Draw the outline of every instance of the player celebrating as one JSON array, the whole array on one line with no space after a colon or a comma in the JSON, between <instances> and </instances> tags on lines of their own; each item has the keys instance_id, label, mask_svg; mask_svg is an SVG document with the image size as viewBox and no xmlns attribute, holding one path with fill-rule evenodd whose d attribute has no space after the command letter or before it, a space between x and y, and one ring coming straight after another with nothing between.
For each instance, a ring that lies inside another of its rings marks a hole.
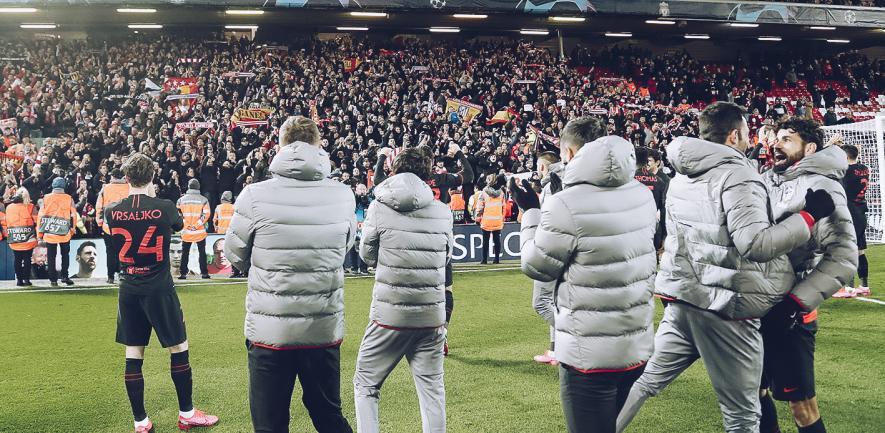
<instances>
[{"instance_id":1,"label":"player celebrating","mask_svg":"<svg viewBox=\"0 0 885 433\"><path fill-rule=\"evenodd\" d=\"M192 374L188 359L188 345L183 315L170 272L169 249L172 232L183 229L183 220L173 202L152 197L152 181L155 174L152 160L143 154L133 153L122 168L130 187L128 197L107 207L104 214L104 220L110 230L114 251L119 251L119 260L122 269L118 305L117 342L126 346L125 383L134 416L136 433L147 433L155 431L144 407L144 379L142 373L144 350L148 343L153 328L161 345L171 352L171 375L178 396L179 410L178 427L183 430L217 424L219 418L194 409L192 402Z\"/></svg>"},{"instance_id":2,"label":"player celebrating","mask_svg":"<svg viewBox=\"0 0 885 433\"><path fill-rule=\"evenodd\" d=\"M868 262L865 255L867 219L866 214L868 209L865 195L869 180L869 168L857 161L859 151L857 147L852 145L843 145L842 147L847 156L848 168L843 182L848 202L848 209L852 218L856 235L858 254L858 265L857 272L861 281L860 286L853 288L854 284L837 292L833 297L838 298L847 298L859 296L869 296L871 293L868 282Z\"/></svg>"},{"instance_id":3,"label":"player celebrating","mask_svg":"<svg viewBox=\"0 0 885 433\"><path fill-rule=\"evenodd\" d=\"M779 125L777 129L777 141L773 146L774 168L763 175L769 194L769 203L776 221L802 209L807 204L802 192L817 189L827 191L835 203L835 213L815 224L810 241L787 253L796 275L796 281L789 294L761 320L761 329L764 345L764 372L760 397L762 412L760 433L778 433L776 409L767 392L770 387L776 400L788 401L799 433L822 433L826 432L817 404L814 382L815 335L817 331L817 307L850 280L855 272L857 255L846 197L840 182L847 168L846 155L837 145L821 148L824 141L824 132L816 121L794 118Z\"/></svg>"}]
</instances>

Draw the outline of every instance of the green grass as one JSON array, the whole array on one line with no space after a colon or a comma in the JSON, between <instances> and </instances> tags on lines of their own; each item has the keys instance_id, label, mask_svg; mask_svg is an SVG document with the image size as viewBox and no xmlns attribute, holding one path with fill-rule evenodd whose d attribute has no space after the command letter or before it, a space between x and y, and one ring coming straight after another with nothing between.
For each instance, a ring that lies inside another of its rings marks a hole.
<instances>
[{"instance_id":1,"label":"green grass","mask_svg":"<svg viewBox=\"0 0 885 433\"><path fill-rule=\"evenodd\" d=\"M123 384L123 348L114 343L116 312L116 290L75 292L0 294L0 433L131 432L131 416ZM565 428L558 395L557 369L532 363L531 357L546 348L548 329L530 308L531 284L518 270L455 274L456 309L450 331L452 354L445 362L449 432L564 432ZM821 310L817 358L817 379L820 407L831 433L872 433L885 431L885 321L885 306L853 300L829 300ZM212 433L251 431L247 399L246 355L242 335L245 284L179 288L188 326L197 405L222 417ZM722 432L718 405L701 364L693 366L658 397L649 401L629 432ZM342 398L346 417L353 422L352 378L358 346L366 325L371 294L371 279L350 279L346 283L347 333L342 350ZM174 432L177 406L168 368L169 356L154 340L147 351L145 366L146 406L159 432ZM420 417L414 389L404 363L398 367L382 389L381 416L383 432L420 432ZM879 300L885 292L885 248L871 250L871 282ZM297 394L293 401L292 432L313 431ZM794 431L785 405L778 405L784 433Z\"/></svg>"}]
</instances>

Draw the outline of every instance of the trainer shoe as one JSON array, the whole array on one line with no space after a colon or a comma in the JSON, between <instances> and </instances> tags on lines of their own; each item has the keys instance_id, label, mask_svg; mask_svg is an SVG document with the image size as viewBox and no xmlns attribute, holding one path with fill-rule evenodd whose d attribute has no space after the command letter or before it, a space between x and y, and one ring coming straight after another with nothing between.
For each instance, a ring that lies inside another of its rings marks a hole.
<instances>
[{"instance_id":1,"label":"trainer shoe","mask_svg":"<svg viewBox=\"0 0 885 433\"><path fill-rule=\"evenodd\" d=\"M220 421L218 417L213 415L209 415L199 410L195 410L194 415L189 418L184 418L180 415L178 421L178 426L180 430L188 430L195 427L206 427L214 425Z\"/></svg>"},{"instance_id":2,"label":"trainer shoe","mask_svg":"<svg viewBox=\"0 0 885 433\"><path fill-rule=\"evenodd\" d=\"M76 283L69 278L66 278L60 281L66 285L71 286L72 286Z\"/></svg>"},{"instance_id":3,"label":"trainer shoe","mask_svg":"<svg viewBox=\"0 0 885 433\"><path fill-rule=\"evenodd\" d=\"M860 286L860 287L855 288L854 292L856 296L869 296L871 295L871 291L868 287L864 286Z\"/></svg>"},{"instance_id":4,"label":"trainer shoe","mask_svg":"<svg viewBox=\"0 0 885 433\"><path fill-rule=\"evenodd\" d=\"M136 432L134 433L154 433L155 431L151 421L148 421L148 424L143 426L136 426L134 431Z\"/></svg>"},{"instance_id":5,"label":"trainer shoe","mask_svg":"<svg viewBox=\"0 0 885 433\"><path fill-rule=\"evenodd\" d=\"M206 274L205 274L200 277L203 279L209 279L211 278L210 275Z\"/></svg>"},{"instance_id":6,"label":"trainer shoe","mask_svg":"<svg viewBox=\"0 0 885 433\"><path fill-rule=\"evenodd\" d=\"M558 361L555 358L555 354L551 351L547 350L544 354L537 355L533 358L535 362L545 364L554 365L558 365Z\"/></svg>"},{"instance_id":7,"label":"trainer shoe","mask_svg":"<svg viewBox=\"0 0 885 433\"><path fill-rule=\"evenodd\" d=\"M849 298L853 298L857 297L857 294L853 288L849 287L843 287L831 297L839 299Z\"/></svg>"},{"instance_id":8,"label":"trainer shoe","mask_svg":"<svg viewBox=\"0 0 885 433\"><path fill-rule=\"evenodd\" d=\"M184 274L178 276L179 281L180 280L185 280L187 279L187 275L182 275Z\"/></svg>"},{"instance_id":9,"label":"trainer shoe","mask_svg":"<svg viewBox=\"0 0 885 433\"><path fill-rule=\"evenodd\" d=\"M109 284L111 285L115 284L115 279L113 277L109 277L106 281L108 285Z\"/></svg>"},{"instance_id":10,"label":"trainer shoe","mask_svg":"<svg viewBox=\"0 0 885 433\"><path fill-rule=\"evenodd\" d=\"M50 286L53 287L58 287L59 285L57 281L50 281Z\"/></svg>"}]
</instances>

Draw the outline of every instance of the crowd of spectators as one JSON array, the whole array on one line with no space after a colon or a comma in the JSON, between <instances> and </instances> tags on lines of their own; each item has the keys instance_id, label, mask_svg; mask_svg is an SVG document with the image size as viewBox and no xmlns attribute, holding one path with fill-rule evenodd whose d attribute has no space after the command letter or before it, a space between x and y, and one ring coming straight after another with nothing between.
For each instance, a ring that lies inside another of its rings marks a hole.
<instances>
[{"instance_id":1,"label":"crowd of spectators","mask_svg":"<svg viewBox=\"0 0 885 433\"><path fill-rule=\"evenodd\" d=\"M174 201L183 193L190 179L198 179L213 209L224 190L237 195L246 185L265 179L276 149L277 130L287 116L298 114L317 119L335 169L333 176L362 192L369 189L379 148L426 145L435 152L439 171L458 171L459 162L450 150L455 145L467 155L480 188L489 174L534 172L538 150L555 150L555 138L569 120L589 114L605 117L609 132L664 153L672 137L697 134L697 110L713 100L729 100L751 107L755 131L769 117L788 114L783 102L768 103L764 92L775 86L807 85L814 92L811 100L797 104L796 112L810 116L812 109L837 103L835 95L817 91L813 83L822 79L843 81L851 90L851 97L861 100L885 87L885 62L872 62L856 52L835 57L737 58L732 64L704 65L683 51L659 56L634 48L613 47L595 51L577 46L565 63L554 53L521 41L452 43L394 40L381 45L366 39L298 40L284 47L239 40L209 42L162 37L98 43L63 41L8 41L0 46L0 121L3 127L3 200L7 203L20 185L28 190L35 202L48 189L54 177L63 176L91 235L98 233L93 223L96 195L129 153L139 150L154 159L160 175L155 179L158 195ZM155 87L174 77L197 77L200 97L188 108L187 99L166 103L165 98L181 91L174 87L158 92ZM231 126L231 117L241 108L273 109L266 126ZM482 106L481 112L471 123L446 115L447 98ZM509 120L491 125L486 122L507 107ZM211 127L175 128L183 122L211 122Z\"/></svg>"}]
</instances>

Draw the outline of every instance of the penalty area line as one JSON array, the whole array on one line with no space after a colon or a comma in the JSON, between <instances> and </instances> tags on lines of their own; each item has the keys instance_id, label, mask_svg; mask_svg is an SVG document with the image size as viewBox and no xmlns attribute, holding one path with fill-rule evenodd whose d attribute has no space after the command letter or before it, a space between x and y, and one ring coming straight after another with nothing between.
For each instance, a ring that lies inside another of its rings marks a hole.
<instances>
[{"instance_id":1,"label":"penalty area line","mask_svg":"<svg viewBox=\"0 0 885 433\"><path fill-rule=\"evenodd\" d=\"M881 300L863 297L857 297L853 299L855 299L859 301L873 303L881 305L885 305L885 301L881 301Z\"/></svg>"},{"instance_id":2,"label":"penalty area line","mask_svg":"<svg viewBox=\"0 0 885 433\"><path fill-rule=\"evenodd\" d=\"M0 294L46 293L61 292L95 291L104 290L114 290L120 287L114 286L82 287L56 288L41 288L26 290L0 290ZM189 283L182 283L176 284L176 287L221 286L247 284L247 279L242 279L237 281L227 281L223 280L214 282L208 281L204 281ZM453 273L472 273L491 272L513 270L517 270L521 267L500 267L502 268L453 270ZM364 276L346 276L345 280L358 279L365 279L374 278L374 274Z\"/></svg>"}]
</instances>

